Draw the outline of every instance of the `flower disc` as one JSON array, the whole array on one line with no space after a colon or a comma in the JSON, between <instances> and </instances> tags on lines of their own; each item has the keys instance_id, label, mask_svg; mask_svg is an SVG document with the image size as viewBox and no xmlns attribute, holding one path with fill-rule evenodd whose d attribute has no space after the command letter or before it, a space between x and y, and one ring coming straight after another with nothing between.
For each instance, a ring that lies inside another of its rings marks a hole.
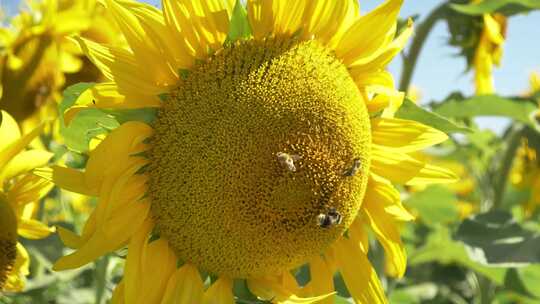
<instances>
[{"instance_id":1,"label":"flower disc","mask_svg":"<svg viewBox=\"0 0 540 304\"><path fill-rule=\"evenodd\" d=\"M149 190L153 213L159 233L167 240L180 259L190 262L211 273L244 278L277 273L298 266L322 252L345 232L356 216L362 202L368 178L371 146L370 120L360 92L343 64L327 49L315 41L267 39L263 41L248 40L229 45L184 74L178 88L169 94L159 111L150 153ZM320 223L334 208L341 217L328 225Z\"/></svg>"},{"instance_id":2,"label":"flower disc","mask_svg":"<svg viewBox=\"0 0 540 304\"><path fill-rule=\"evenodd\" d=\"M17 230L17 224L15 216L11 208L3 195L0 192L0 291L2 290L7 279L7 276L11 270L15 262L16 258Z\"/></svg>"}]
</instances>

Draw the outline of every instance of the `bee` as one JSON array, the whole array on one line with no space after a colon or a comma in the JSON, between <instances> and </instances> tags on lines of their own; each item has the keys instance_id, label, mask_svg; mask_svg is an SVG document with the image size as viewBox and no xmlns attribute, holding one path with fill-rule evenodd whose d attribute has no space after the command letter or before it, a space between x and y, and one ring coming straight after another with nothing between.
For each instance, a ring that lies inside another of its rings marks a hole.
<instances>
[{"instance_id":1,"label":"bee","mask_svg":"<svg viewBox=\"0 0 540 304\"><path fill-rule=\"evenodd\" d=\"M294 163L294 162L299 160L301 157L297 155L292 155L282 152L277 152L276 155L280 164L285 167L288 171L292 172L296 172L296 167Z\"/></svg>"},{"instance_id":2,"label":"bee","mask_svg":"<svg viewBox=\"0 0 540 304\"><path fill-rule=\"evenodd\" d=\"M360 170L361 162L359 158L355 158L353 161L353 165L343 173L344 176L351 177L355 175Z\"/></svg>"},{"instance_id":3,"label":"bee","mask_svg":"<svg viewBox=\"0 0 540 304\"><path fill-rule=\"evenodd\" d=\"M342 220L342 215L333 207L331 207L326 214L322 213L317 216L317 225L323 228L328 228L334 225L338 225L341 224Z\"/></svg>"}]
</instances>

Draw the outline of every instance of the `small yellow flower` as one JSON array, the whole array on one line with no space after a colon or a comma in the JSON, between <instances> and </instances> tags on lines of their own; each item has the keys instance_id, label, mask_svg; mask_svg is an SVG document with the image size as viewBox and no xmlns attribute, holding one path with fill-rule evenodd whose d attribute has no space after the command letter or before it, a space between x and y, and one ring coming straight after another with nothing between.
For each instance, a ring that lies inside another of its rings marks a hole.
<instances>
[{"instance_id":1,"label":"small yellow flower","mask_svg":"<svg viewBox=\"0 0 540 304\"><path fill-rule=\"evenodd\" d=\"M490 94L494 93L493 67L494 65L498 66L500 65L503 53L503 45L505 41L507 22L507 18L503 15L498 13L493 15L487 14L483 14L483 22L484 24L480 39L475 51L474 60L476 94Z\"/></svg>"},{"instance_id":2,"label":"small yellow flower","mask_svg":"<svg viewBox=\"0 0 540 304\"><path fill-rule=\"evenodd\" d=\"M530 83L530 92L533 93L540 91L540 73L536 72L532 72L530 75L529 81Z\"/></svg>"},{"instance_id":3,"label":"small yellow flower","mask_svg":"<svg viewBox=\"0 0 540 304\"><path fill-rule=\"evenodd\" d=\"M406 268L406 255L399 236L399 223L413 218L403 207L392 182L408 185L451 182L456 178L451 172L415 159L410 154L448 139L444 133L419 123L392 117L404 96L394 88L393 77L384 69L412 35L412 22L400 35L396 35L396 21L402 0L388 0L371 12L360 17L357 0L323 1L247 0L247 13L252 35L236 41L226 41L235 0L163 0L162 11L145 4L122 0L104 1L123 32L129 48L118 48L79 38L82 49L109 80L90 89L91 97L65 114L70 117L85 106L103 108L158 107L158 115L153 125L131 120L110 133L91 153L84 171L55 166L52 173L55 183L65 189L100 198L81 235L59 228L64 243L76 251L55 263L56 270L77 268L128 244L124 277L115 292L112 303L235 303L231 280L243 278L254 295L274 303L333 303L333 274L339 271L356 303L386 303L385 293L368 258L368 226L385 249L392 273L401 278ZM309 266L312 281L300 287L291 271L303 265ZM212 285L205 287L201 275L200 270L218 277Z\"/></svg>"},{"instance_id":4,"label":"small yellow flower","mask_svg":"<svg viewBox=\"0 0 540 304\"><path fill-rule=\"evenodd\" d=\"M17 235L30 239L39 239L48 236L53 230L33 218L39 201L52 187L52 183L28 172L37 167L44 166L52 156L52 153L40 150L25 150L26 146L41 132L43 128L38 128L27 134L21 136L18 125L10 115L3 111L0 128L0 254L0 290L9 291L21 291L24 286L24 278L29 272L29 261L28 254L22 245L17 242Z\"/></svg>"},{"instance_id":5,"label":"small yellow flower","mask_svg":"<svg viewBox=\"0 0 540 304\"><path fill-rule=\"evenodd\" d=\"M31 130L48 118L56 118L56 104L61 98L61 93L66 85L83 81L97 81L101 79L101 73L84 57L78 45L67 38L71 35L80 34L104 43L114 44L121 40L116 26L106 14L103 7L95 1L79 1L43 0L43 1L28 1L29 9L12 18L10 27L2 29L0 40L2 47L0 54L0 108L6 110L20 123L23 130Z\"/></svg>"}]
</instances>

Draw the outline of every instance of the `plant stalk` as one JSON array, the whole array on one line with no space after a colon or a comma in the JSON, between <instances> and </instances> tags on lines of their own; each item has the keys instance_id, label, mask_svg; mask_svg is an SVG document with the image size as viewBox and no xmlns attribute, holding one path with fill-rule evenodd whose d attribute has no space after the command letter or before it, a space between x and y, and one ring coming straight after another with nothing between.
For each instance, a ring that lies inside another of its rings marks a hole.
<instances>
[{"instance_id":1,"label":"plant stalk","mask_svg":"<svg viewBox=\"0 0 540 304\"><path fill-rule=\"evenodd\" d=\"M399 90L406 93L410 85L417 61L425 41L436 23L445 15L445 12L448 8L447 2L435 8L418 27L408 52L404 57L403 64L403 68L400 80Z\"/></svg>"},{"instance_id":2,"label":"plant stalk","mask_svg":"<svg viewBox=\"0 0 540 304\"><path fill-rule=\"evenodd\" d=\"M514 126L508 135L508 145L501 160L500 170L498 170L497 175L494 182L494 197L492 209L496 209L501 207L503 202L504 197L508 180L514 159L517 151L519 147L524 130L524 126L518 125L520 126Z\"/></svg>"}]
</instances>

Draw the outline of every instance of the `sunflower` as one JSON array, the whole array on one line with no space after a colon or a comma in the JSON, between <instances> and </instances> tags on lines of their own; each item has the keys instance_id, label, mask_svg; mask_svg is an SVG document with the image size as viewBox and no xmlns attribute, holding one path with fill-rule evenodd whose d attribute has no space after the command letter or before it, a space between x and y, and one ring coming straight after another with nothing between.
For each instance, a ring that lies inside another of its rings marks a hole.
<instances>
[{"instance_id":1,"label":"sunflower","mask_svg":"<svg viewBox=\"0 0 540 304\"><path fill-rule=\"evenodd\" d=\"M494 65L498 66L500 65L503 53L503 46L505 39L507 24L507 17L498 13L492 15L488 14L483 14L483 27L477 47L474 56L475 84L477 95L494 93L494 82L492 73ZM482 2L480 1L472 1L475 2Z\"/></svg>"},{"instance_id":2,"label":"sunflower","mask_svg":"<svg viewBox=\"0 0 540 304\"><path fill-rule=\"evenodd\" d=\"M525 204L524 209L525 215L530 216L537 210L540 205L540 159L535 145L530 145L528 138L522 138L520 147L518 148L510 176L511 176L511 183L519 188L526 188L531 189L531 194L528 202ZM525 96L531 96L540 91L540 75L534 71L529 77L530 85L529 91ZM539 108L535 114L540 121L540 99L539 102Z\"/></svg>"},{"instance_id":3,"label":"sunflower","mask_svg":"<svg viewBox=\"0 0 540 304\"><path fill-rule=\"evenodd\" d=\"M113 303L234 303L233 286L242 281L260 299L281 303L333 303L333 274L339 271L356 303L386 303L384 291L368 258L368 227L381 242L396 277L404 276L406 256L399 235L399 222L413 219L400 203L400 194L391 183L413 185L456 181L453 173L415 159L409 154L448 139L444 133L416 122L392 117L403 98L385 67L402 48L413 31L411 22L397 35L396 22L402 0L390 0L360 17L357 0L329 1L248 0L245 9L241 2L209 0L163 0L163 11L149 5L125 0L106 0L106 5L120 26L130 49L124 49L77 38L83 50L109 80L89 88L89 97L64 114L69 118L86 107L113 109L156 107L158 112L152 124L130 120L108 134L91 153L84 171L54 165L50 177L63 189L98 197L98 202L80 235L58 227L63 242L76 251L56 261L55 270L74 269L127 245L124 276L113 294ZM307 266L311 280L306 284L299 284L292 271Z\"/></svg>"},{"instance_id":4,"label":"sunflower","mask_svg":"<svg viewBox=\"0 0 540 304\"><path fill-rule=\"evenodd\" d=\"M61 98L61 93L65 86L75 82L99 80L101 76L96 68L85 59L78 45L67 38L71 35L80 34L105 43L113 43L116 39L113 33L119 33L115 28L115 24L106 15L103 8L94 1L50 0L28 1L28 8L12 18L10 26L2 29L0 60L0 107L14 116L17 121L22 123L23 130L31 130L48 118L55 118L57 114L56 104Z\"/></svg>"},{"instance_id":5,"label":"sunflower","mask_svg":"<svg viewBox=\"0 0 540 304\"><path fill-rule=\"evenodd\" d=\"M0 137L0 186L0 231L0 291L21 291L24 286L24 277L29 273L29 259L28 254L23 246L17 242L17 235L30 239L39 239L47 236L54 230L33 218L37 210L39 201L52 187L52 183L28 172L34 168L44 166L53 155L49 152L41 150L25 150L26 146L41 132L43 128L38 128L31 132L22 136L15 120L3 110L1 114Z\"/></svg>"}]
</instances>

